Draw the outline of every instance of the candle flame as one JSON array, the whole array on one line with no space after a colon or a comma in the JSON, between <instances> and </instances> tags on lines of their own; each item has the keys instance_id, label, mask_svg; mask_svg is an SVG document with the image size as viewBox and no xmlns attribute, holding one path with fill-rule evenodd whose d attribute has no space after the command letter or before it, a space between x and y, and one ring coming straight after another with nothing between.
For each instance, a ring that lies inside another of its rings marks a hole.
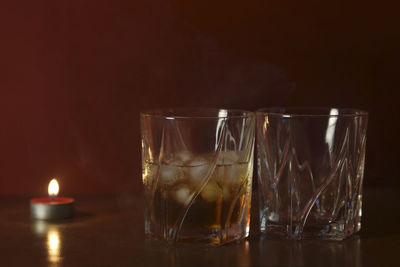
<instances>
[{"instance_id":1,"label":"candle flame","mask_svg":"<svg viewBox=\"0 0 400 267\"><path fill-rule=\"evenodd\" d=\"M50 182L48 188L48 193L50 197L56 197L58 195L59 191L59 186L57 181L54 177Z\"/></svg>"}]
</instances>

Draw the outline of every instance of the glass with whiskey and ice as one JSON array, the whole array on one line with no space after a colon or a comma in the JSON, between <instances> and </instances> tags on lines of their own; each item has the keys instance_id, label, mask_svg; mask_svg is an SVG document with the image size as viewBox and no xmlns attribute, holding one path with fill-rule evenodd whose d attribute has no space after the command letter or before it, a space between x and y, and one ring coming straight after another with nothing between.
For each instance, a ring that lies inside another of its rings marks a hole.
<instances>
[{"instance_id":1,"label":"glass with whiskey and ice","mask_svg":"<svg viewBox=\"0 0 400 267\"><path fill-rule=\"evenodd\" d=\"M234 110L202 109L180 109L145 112L141 114L143 179L146 200L145 229L147 235L173 243L178 242L202 242L212 244L221 244L247 237L249 232L251 191L253 168L254 127L254 115L250 112Z\"/></svg>"}]
</instances>

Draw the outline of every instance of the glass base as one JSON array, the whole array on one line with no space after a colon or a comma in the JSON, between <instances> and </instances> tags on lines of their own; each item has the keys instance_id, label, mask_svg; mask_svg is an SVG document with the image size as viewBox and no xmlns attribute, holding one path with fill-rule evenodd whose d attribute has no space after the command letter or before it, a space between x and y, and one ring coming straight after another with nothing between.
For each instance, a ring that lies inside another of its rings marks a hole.
<instances>
[{"instance_id":1,"label":"glass base","mask_svg":"<svg viewBox=\"0 0 400 267\"><path fill-rule=\"evenodd\" d=\"M287 225L267 224L265 230L261 231L267 238L274 239L289 239L296 240L311 239L330 240L334 240L338 241L343 240L358 232L361 227L361 222L354 225L347 225L347 227L342 223L332 223L325 225L313 225L307 226L300 231L298 226L291 227Z\"/></svg>"},{"instance_id":2,"label":"glass base","mask_svg":"<svg viewBox=\"0 0 400 267\"><path fill-rule=\"evenodd\" d=\"M213 229L211 228L207 230L201 229L181 229L177 240L172 239L167 236L161 235L155 233L150 231L150 229L146 229L146 235L150 238L159 240L163 240L171 244L178 243L193 243L209 245L220 245L225 244L231 242L238 241L247 238L249 234L249 226L234 225L230 227L223 229L217 228Z\"/></svg>"}]
</instances>

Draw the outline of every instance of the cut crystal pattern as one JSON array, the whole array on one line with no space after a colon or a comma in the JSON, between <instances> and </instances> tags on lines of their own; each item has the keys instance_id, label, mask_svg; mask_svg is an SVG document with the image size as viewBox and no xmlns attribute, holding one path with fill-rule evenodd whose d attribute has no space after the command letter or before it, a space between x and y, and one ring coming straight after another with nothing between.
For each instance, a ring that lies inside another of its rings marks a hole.
<instances>
[{"instance_id":1,"label":"cut crystal pattern","mask_svg":"<svg viewBox=\"0 0 400 267\"><path fill-rule=\"evenodd\" d=\"M272 236L282 237L291 239L316 238L341 240L360 230L361 224L362 188L365 153L367 116L336 116L334 121L328 116L315 117L311 116L289 117L266 114L262 112L257 112L257 124L258 174L260 202L260 217L261 231Z\"/></svg>"}]
</instances>

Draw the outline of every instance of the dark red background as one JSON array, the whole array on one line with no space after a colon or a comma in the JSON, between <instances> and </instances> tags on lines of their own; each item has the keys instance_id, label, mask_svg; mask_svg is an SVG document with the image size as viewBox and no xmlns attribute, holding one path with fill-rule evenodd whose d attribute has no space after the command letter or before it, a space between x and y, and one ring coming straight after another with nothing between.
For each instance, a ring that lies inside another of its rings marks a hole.
<instances>
[{"instance_id":1,"label":"dark red background","mask_svg":"<svg viewBox=\"0 0 400 267\"><path fill-rule=\"evenodd\" d=\"M254 109L270 106L325 106L354 107L369 110L370 116L367 150L366 185L384 184L398 185L398 133L395 129L399 121L397 90L399 89L399 49L398 9L389 2L357 1L239 1L205 1L159 0L143 1L121 0L114 1L94 0L27 1L4 1L0 5L0 195L18 194L45 195L50 177L60 176L62 195L92 193L136 192L141 190L140 139L138 118L140 110L158 107L197 106Z\"/></svg>"}]
</instances>

